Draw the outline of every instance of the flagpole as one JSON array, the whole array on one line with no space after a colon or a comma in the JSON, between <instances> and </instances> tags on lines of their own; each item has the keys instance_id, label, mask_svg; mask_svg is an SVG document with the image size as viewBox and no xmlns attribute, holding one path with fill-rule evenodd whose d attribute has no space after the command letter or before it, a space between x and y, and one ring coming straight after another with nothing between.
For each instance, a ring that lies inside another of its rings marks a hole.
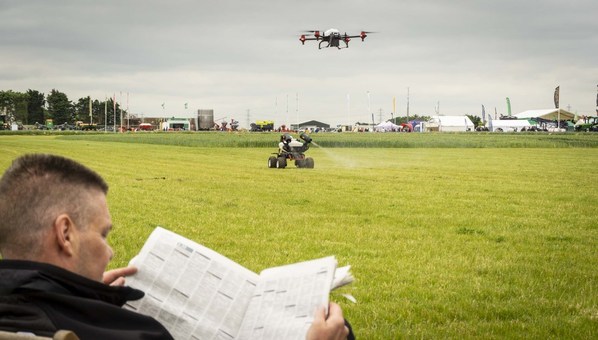
<instances>
[{"instance_id":1,"label":"flagpole","mask_svg":"<svg viewBox=\"0 0 598 340\"><path fill-rule=\"evenodd\" d=\"M130 117L129 108L129 92L127 92L127 130L129 130Z\"/></svg>"},{"instance_id":2,"label":"flagpole","mask_svg":"<svg viewBox=\"0 0 598 340\"><path fill-rule=\"evenodd\" d=\"M113 132L116 133L116 97L114 92L113 97L113 113L114 117L113 124Z\"/></svg>"},{"instance_id":3,"label":"flagpole","mask_svg":"<svg viewBox=\"0 0 598 340\"><path fill-rule=\"evenodd\" d=\"M120 112L120 131L122 134L123 130L123 125L122 118L123 112L122 107L121 105ZM119 99L121 102L122 104L122 90L120 93Z\"/></svg>"},{"instance_id":4,"label":"flagpole","mask_svg":"<svg viewBox=\"0 0 598 340\"><path fill-rule=\"evenodd\" d=\"M105 94L105 112L104 127L105 127L104 129L106 133L107 131L107 97Z\"/></svg>"},{"instance_id":5,"label":"flagpole","mask_svg":"<svg viewBox=\"0 0 598 340\"><path fill-rule=\"evenodd\" d=\"M558 109L557 117L558 121L557 122L558 132L560 132L560 106Z\"/></svg>"},{"instance_id":6,"label":"flagpole","mask_svg":"<svg viewBox=\"0 0 598 340\"><path fill-rule=\"evenodd\" d=\"M560 86L558 86L555 88L554 97L554 102L555 106L557 109L557 132L560 132Z\"/></svg>"},{"instance_id":7,"label":"flagpole","mask_svg":"<svg viewBox=\"0 0 598 340\"><path fill-rule=\"evenodd\" d=\"M89 111L90 121L90 125L92 125L92 103L91 96L89 96Z\"/></svg>"}]
</instances>

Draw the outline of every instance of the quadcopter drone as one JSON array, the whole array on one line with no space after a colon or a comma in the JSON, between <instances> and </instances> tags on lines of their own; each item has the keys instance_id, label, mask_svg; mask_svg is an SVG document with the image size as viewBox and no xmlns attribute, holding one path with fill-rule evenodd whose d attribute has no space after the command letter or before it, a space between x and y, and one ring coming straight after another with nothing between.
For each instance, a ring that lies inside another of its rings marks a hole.
<instances>
[{"instance_id":1,"label":"quadcopter drone","mask_svg":"<svg viewBox=\"0 0 598 340\"><path fill-rule=\"evenodd\" d=\"M302 34L299 39L304 46L306 40L314 40L319 41L319 49L331 47L336 47L340 50L342 48L340 43L341 41L345 43L345 47L344 48L348 48L351 38L361 38L362 42L366 38L368 33L375 33L373 32L361 31L359 35L347 35L347 33L341 34L338 29L331 28L325 31L321 34L319 30L315 30L305 31L309 35Z\"/></svg>"}]
</instances>

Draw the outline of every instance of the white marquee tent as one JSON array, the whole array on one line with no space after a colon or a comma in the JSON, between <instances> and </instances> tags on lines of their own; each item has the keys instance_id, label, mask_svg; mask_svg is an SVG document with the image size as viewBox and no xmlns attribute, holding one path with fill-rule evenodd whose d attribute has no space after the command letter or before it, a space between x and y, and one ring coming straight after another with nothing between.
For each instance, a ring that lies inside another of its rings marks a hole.
<instances>
[{"instance_id":1,"label":"white marquee tent","mask_svg":"<svg viewBox=\"0 0 598 340\"><path fill-rule=\"evenodd\" d=\"M471 131L475 130L475 126L473 122L466 116L432 116L427 126L433 130L437 127L439 132L460 132Z\"/></svg>"},{"instance_id":2,"label":"white marquee tent","mask_svg":"<svg viewBox=\"0 0 598 340\"><path fill-rule=\"evenodd\" d=\"M490 119L488 122L488 127L491 132L505 132L520 131L524 129L528 129L531 127L537 125L532 125L529 121L524 119L520 120L516 119L508 119L502 120Z\"/></svg>"},{"instance_id":3,"label":"white marquee tent","mask_svg":"<svg viewBox=\"0 0 598 340\"><path fill-rule=\"evenodd\" d=\"M572 120L575 118L575 114L562 109L560 109L560 114L558 109L545 109L541 110L531 110L525 111L515 115L516 119L521 119L540 118L548 120L557 120L560 116L560 120Z\"/></svg>"}]
</instances>

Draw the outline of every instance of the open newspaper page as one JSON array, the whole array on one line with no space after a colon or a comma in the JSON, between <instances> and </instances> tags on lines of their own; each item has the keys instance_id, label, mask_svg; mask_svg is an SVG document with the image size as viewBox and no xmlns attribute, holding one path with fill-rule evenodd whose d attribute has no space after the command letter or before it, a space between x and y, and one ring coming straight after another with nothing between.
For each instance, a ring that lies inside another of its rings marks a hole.
<instances>
[{"instance_id":1,"label":"open newspaper page","mask_svg":"<svg viewBox=\"0 0 598 340\"><path fill-rule=\"evenodd\" d=\"M317 308L322 306L327 307L330 291L335 273L336 261L333 256L320 259L267 269L260 273L260 280L253 295L239 334L239 339L305 339L308 329L313 321L314 314Z\"/></svg>"},{"instance_id":2,"label":"open newspaper page","mask_svg":"<svg viewBox=\"0 0 598 340\"><path fill-rule=\"evenodd\" d=\"M160 321L176 339L239 339L238 332L249 304L259 280L258 275L212 250L158 226L152 233L140 252L130 263L139 268L137 274L128 279L127 283L132 287L143 290L146 294L141 300L129 302L125 307L153 317Z\"/></svg>"}]
</instances>

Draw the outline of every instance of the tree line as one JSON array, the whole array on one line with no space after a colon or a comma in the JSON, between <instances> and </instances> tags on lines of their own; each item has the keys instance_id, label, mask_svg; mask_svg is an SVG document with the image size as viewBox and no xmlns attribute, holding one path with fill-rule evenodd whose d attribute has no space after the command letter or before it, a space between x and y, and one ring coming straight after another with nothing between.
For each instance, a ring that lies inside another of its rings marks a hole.
<instances>
[{"instance_id":1,"label":"tree line","mask_svg":"<svg viewBox=\"0 0 598 340\"><path fill-rule=\"evenodd\" d=\"M19 92L11 90L0 90L0 123L4 122L9 125L14 123L22 125L45 125L47 119L51 119L54 125L67 124L73 125L77 122L91 123L101 125L120 125L121 114L124 120L128 113L117 103L111 98L101 101L97 99L93 99L89 96L80 98L76 101L71 101L65 93L53 89L46 95L36 90L29 89L25 92ZM90 115L90 101L91 103L91 118Z\"/></svg>"}]
</instances>

